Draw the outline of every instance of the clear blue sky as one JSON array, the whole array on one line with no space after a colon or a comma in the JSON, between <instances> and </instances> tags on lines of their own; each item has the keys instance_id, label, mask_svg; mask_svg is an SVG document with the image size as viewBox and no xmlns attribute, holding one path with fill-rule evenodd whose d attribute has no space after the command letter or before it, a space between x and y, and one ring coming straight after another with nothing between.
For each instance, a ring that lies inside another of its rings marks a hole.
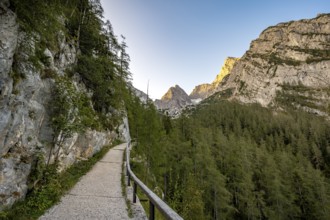
<instances>
[{"instance_id":1,"label":"clear blue sky","mask_svg":"<svg viewBox=\"0 0 330 220\"><path fill-rule=\"evenodd\" d=\"M269 26L288 21L314 17L319 13L330 13L330 0L101 0L104 11L105 19L109 19L113 26L116 35L125 35L128 46L128 52L131 58L130 68L133 75L133 85L146 93L148 80L150 80L149 91L151 98L159 98L167 91L169 87L178 84L189 94L196 85L208 82L212 82L218 73L226 57L230 56L241 57L249 47L251 40L256 39L262 31Z\"/></svg>"}]
</instances>

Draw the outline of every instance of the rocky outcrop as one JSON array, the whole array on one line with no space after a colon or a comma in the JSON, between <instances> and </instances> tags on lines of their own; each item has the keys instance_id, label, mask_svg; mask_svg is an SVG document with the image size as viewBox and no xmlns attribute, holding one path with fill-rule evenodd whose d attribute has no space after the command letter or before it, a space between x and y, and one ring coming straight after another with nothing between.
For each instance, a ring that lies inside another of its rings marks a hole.
<instances>
[{"instance_id":1,"label":"rocky outcrop","mask_svg":"<svg viewBox=\"0 0 330 220\"><path fill-rule=\"evenodd\" d=\"M35 67L29 58L34 55L35 47L38 37L19 31L15 14L8 9L6 1L2 1L0 8L0 156L0 210L11 205L16 201L24 197L28 189L27 180L37 155L41 154L46 162L49 158L51 163L57 155L60 165L59 170L64 169L80 159L88 158L114 139L117 134L109 131L104 132L88 129L79 133L73 133L70 138L65 138L61 148L52 150L55 141L58 137L54 137L54 132L50 124L52 91L56 80L49 76L53 74L59 76L63 75L65 70L73 65L76 59L76 51L72 43L67 41L64 34L59 33L56 53L46 48L43 53L48 60L48 65L39 63L39 68ZM73 83L77 90L85 93L86 89L78 80Z\"/></svg>"},{"instance_id":2,"label":"rocky outcrop","mask_svg":"<svg viewBox=\"0 0 330 220\"><path fill-rule=\"evenodd\" d=\"M237 61L239 61L240 58L231 57L227 57L222 67L220 72L216 77L216 78L212 83L213 86L216 90L224 78L225 77L230 73L234 66Z\"/></svg>"},{"instance_id":3,"label":"rocky outcrop","mask_svg":"<svg viewBox=\"0 0 330 220\"><path fill-rule=\"evenodd\" d=\"M148 98L150 101L150 99L147 94L140 90L136 88L131 84L127 85L129 86L129 88L134 95L135 96L139 98L142 103L147 103Z\"/></svg>"},{"instance_id":4,"label":"rocky outcrop","mask_svg":"<svg viewBox=\"0 0 330 220\"><path fill-rule=\"evenodd\" d=\"M330 93L329 94L330 80L330 14L322 14L313 19L308 19L283 23L268 28L261 33L258 39L254 40L251 44L249 49L239 61L235 65L227 79L220 83L220 92L217 96L238 100L244 103L259 103L263 106L277 106L279 98L282 104L292 105L313 111L318 114L329 115Z\"/></svg>"},{"instance_id":5,"label":"rocky outcrop","mask_svg":"<svg viewBox=\"0 0 330 220\"><path fill-rule=\"evenodd\" d=\"M214 88L212 84L204 83L206 84L201 84L195 87L189 96L190 98L195 100L198 99L202 100L206 98L212 94L214 93Z\"/></svg>"},{"instance_id":6,"label":"rocky outcrop","mask_svg":"<svg viewBox=\"0 0 330 220\"><path fill-rule=\"evenodd\" d=\"M165 110L171 115L175 115L179 114L182 108L188 105L192 104L191 100L188 95L182 88L177 85L173 86L175 87L171 87L161 99L162 100L155 100L154 104L155 104L157 108L161 110Z\"/></svg>"},{"instance_id":7,"label":"rocky outcrop","mask_svg":"<svg viewBox=\"0 0 330 220\"><path fill-rule=\"evenodd\" d=\"M239 59L240 58L228 57L225 61L222 67L220 72L216 77L214 81L210 84L203 84L196 86L192 92L189 96L192 99L198 99L202 100L210 96L216 92L220 90L219 86L222 81L231 71L234 66L234 65Z\"/></svg>"},{"instance_id":8,"label":"rocky outcrop","mask_svg":"<svg viewBox=\"0 0 330 220\"><path fill-rule=\"evenodd\" d=\"M155 100L155 104L158 109L163 110L168 114L173 117L180 115L183 109L192 105L196 105L197 104L204 99L210 96L219 90L219 86L224 77L228 75L232 69L234 65L239 59L239 58L228 57L225 61L223 66L219 74L217 75L215 80L210 84L203 84L196 86L190 95L188 96L186 92L177 85L175 87L171 87L163 97L159 100Z\"/></svg>"}]
</instances>

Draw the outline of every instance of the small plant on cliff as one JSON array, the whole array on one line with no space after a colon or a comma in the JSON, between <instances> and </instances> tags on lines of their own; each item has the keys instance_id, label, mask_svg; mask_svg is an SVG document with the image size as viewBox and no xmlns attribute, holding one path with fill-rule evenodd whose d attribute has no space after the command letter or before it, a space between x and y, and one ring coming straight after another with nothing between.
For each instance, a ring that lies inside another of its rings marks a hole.
<instances>
[{"instance_id":1,"label":"small plant on cliff","mask_svg":"<svg viewBox=\"0 0 330 220\"><path fill-rule=\"evenodd\" d=\"M73 133L83 131L85 128L90 127L96 129L100 127L94 112L90 103L86 95L78 90L69 78L65 76L56 78L55 87L53 91L52 110L52 117L51 121L54 132L54 143L57 148L55 155L55 160L57 160L59 155L62 144L65 139L71 137ZM54 149L51 149L47 163L47 165L50 161L50 157Z\"/></svg>"}]
</instances>

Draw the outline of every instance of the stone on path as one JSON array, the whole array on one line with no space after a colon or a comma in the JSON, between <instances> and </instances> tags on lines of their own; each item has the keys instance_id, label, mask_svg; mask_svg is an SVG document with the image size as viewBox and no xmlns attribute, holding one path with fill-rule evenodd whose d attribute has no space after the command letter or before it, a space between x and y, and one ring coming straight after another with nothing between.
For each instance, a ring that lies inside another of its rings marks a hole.
<instances>
[{"instance_id":1,"label":"stone on path","mask_svg":"<svg viewBox=\"0 0 330 220\"><path fill-rule=\"evenodd\" d=\"M39 220L48 220L59 219L63 220L82 219L102 219L121 220L130 219L128 216L126 202L122 194L121 181L123 154L126 146L126 142L113 148L84 176L80 180L69 193L62 198L60 203L51 208L44 215L39 218Z\"/></svg>"}]
</instances>

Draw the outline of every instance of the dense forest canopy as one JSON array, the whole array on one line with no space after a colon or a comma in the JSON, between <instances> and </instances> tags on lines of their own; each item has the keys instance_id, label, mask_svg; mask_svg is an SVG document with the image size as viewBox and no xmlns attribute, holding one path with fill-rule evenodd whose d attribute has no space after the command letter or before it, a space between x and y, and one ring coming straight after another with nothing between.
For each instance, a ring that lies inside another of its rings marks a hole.
<instances>
[{"instance_id":1,"label":"dense forest canopy","mask_svg":"<svg viewBox=\"0 0 330 220\"><path fill-rule=\"evenodd\" d=\"M223 100L209 99L191 111L174 120L166 116L157 115L151 104L140 108L130 114L131 135L137 139L135 150L136 155L145 159L146 163L133 162L133 166L143 180L156 190L159 186L164 194L164 199L186 219L291 219L295 218L306 219L328 219L330 211L330 188L329 184L330 172L330 157L329 153L330 143L330 123L324 119L302 112L274 112L256 105L244 105ZM148 178L147 174L152 174L154 178Z\"/></svg>"},{"instance_id":2,"label":"dense forest canopy","mask_svg":"<svg viewBox=\"0 0 330 220\"><path fill-rule=\"evenodd\" d=\"M129 71L129 60L124 39L120 42L114 33L110 21L103 22L103 10L99 0L11 0L11 9L17 14L21 29L36 40L35 55L29 59L37 68L40 64L46 67L48 63L42 53L47 48L58 53L57 41L59 33L63 33L78 51L76 65L66 73L66 77L56 77L46 68L42 68L43 77L54 77L57 86L55 92L54 115L65 115L71 112L63 111L62 106L73 105L80 110L73 117L81 119L75 124L67 125L66 118L53 117L54 132L60 132L66 129L70 132L89 127L97 129L113 129L125 111L128 115L131 135L135 142L132 166L142 180L153 189L157 189L167 203L186 219L329 219L330 205L330 123L322 118L298 111L277 112L254 105L243 105L230 101L208 99L191 111L174 120L165 115L159 114L151 102L144 104L130 93L127 84L131 75ZM55 181L53 185L58 186L58 180L45 175L48 170L42 170L30 179L39 181L29 191L31 209L39 209L49 206L49 199L59 199L55 187L51 188L52 198L44 198L45 190L41 185L48 181ZM85 85L92 93L92 108L85 95L72 92L78 99L71 103L60 94L63 85L68 92L73 87L67 80L72 78L77 72ZM17 57L14 61L13 71L18 61Z\"/></svg>"}]
</instances>

